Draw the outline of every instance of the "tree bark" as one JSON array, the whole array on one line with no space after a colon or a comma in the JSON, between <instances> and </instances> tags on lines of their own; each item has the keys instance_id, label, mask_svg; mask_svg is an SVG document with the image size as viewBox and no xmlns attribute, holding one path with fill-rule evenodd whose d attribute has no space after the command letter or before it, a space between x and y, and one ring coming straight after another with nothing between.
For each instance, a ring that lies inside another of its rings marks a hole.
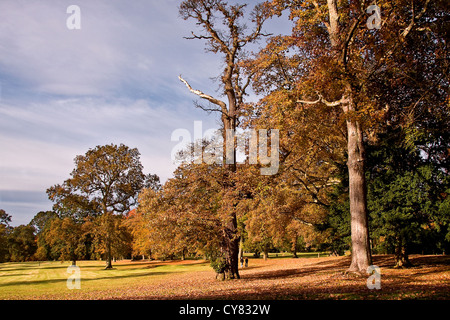
<instances>
[{"instance_id":1,"label":"tree bark","mask_svg":"<svg viewBox=\"0 0 450 320\"><path fill-rule=\"evenodd\" d=\"M354 113L356 108L353 100L352 92L351 79L348 79L346 85L346 91L341 100L336 102L340 104L347 118L348 160L347 164L349 176L349 193L351 224L352 262L347 272L367 273L367 268L372 264L369 239L368 227L365 170L365 153L362 128L358 120L354 118ZM344 53L349 42L342 42L342 34L339 22L340 18L338 9L337 0L327 0L329 20L326 24L329 34L332 49L339 53L334 57L345 60L338 62L345 66L346 64ZM352 31L348 36L351 38ZM327 105L332 105L324 101Z\"/></svg>"},{"instance_id":2,"label":"tree bark","mask_svg":"<svg viewBox=\"0 0 450 320\"><path fill-rule=\"evenodd\" d=\"M226 227L226 233L225 231L226 238L224 242L226 245L225 249L227 253L226 258L229 274L229 279L240 279L238 267L239 265L239 246L240 238L238 234L237 221L236 213L233 206L233 209L229 217L230 220ZM223 124L225 131L225 138L231 138L226 134L226 130L230 130L234 133L232 136L234 140L234 135L236 128L236 103L234 93L232 89L228 89L228 97L229 101L228 106L228 113L226 118L223 114L222 117ZM232 151L231 149L233 159L232 163L227 164L224 160L224 165L231 174L233 182L230 187L234 189L234 174L236 171L236 149L234 141L227 143L225 139L224 141L227 146L232 146ZM224 156L229 153L229 150L224 149ZM226 88L232 85L230 84L226 84Z\"/></svg>"},{"instance_id":3,"label":"tree bark","mask_svg":"<svg viewBox=\"0 0 450 320\"><path fill-rule=\"evenodd\" d=\"M231 221L227 225L224 232L223 246L222 250L224 251L225 255L227 279L240 279L238 268L239 264L239 246L240 238L238 235L236 214L231 216Z\"/></svg>"},{"instance_id":4,"label":"tree bark","mask_svg":"<svg viewBox=\"0 0 450 320\"><path fill-rule=\"evenodd\" d=\"M107 208L106 203L103 203L103 219L105 219L101 222L104 223L105 239L105 255L106 264L105 269L112 269L112 259L111 240L111 235L113 231L111 217L112 213L108 212Z\"/></svg>"},{"instance_id":5,"label":"tree bark","mask_svg":"<svg viewBox=\"0 0 450 320\"><path fill-rule=\"evenodd\" d=\"M106 242L106 264L105 269L112 269L112 258L111 249L111 245L109 237L107 237Z\"/></svg>"},{"instance_id":6,"label":"tree bark","mask_svg":"<svg viewBox=\"0 0 450 320\"><path fill-rule=\"evenodd\" d=\"M298 257L297 254L297 246L298 236L294 236L292 240L291 251L293 255L293 258L297 258Z\"/></svg>"},{"instance_id":7,"label":"tree bark","mask_svg":"<svg viewBox=\"0 0 450 320\"><path fill-rule=\"evenodd\" d=\"M243 242L243 238L241 235L239 242L239 247L238 260L239 262L242 256L243 258L243 252L244 254L243 249L244 244Z\"/></svg>"},{"instance_id":8,"label":"tree bark","mask_svg":"<svg viewBox=\"0 0 450 320\"><path fill-rule=\"evenodd\" d=\"M347 119L348 143L348 164L347 162L349 177L349 196L350 204L351 226L352 260L348 272L366 273L368 267L372 264L371 257L368 228L366 188L365 171L365 152L363 138L363 133L359 122L353 119Z\"/></svg>"},{"instance_id":9,"label":"tree bark","mask_svg":"<svg viewBox=\"0 0 450 320\"><path fill-rule=\"evenodd\" d=\"M412 264L409 260L408 255L406 240L402 237L398 237L395 249L395 255L394 253L395 263L395 268L407 268L412 266Z\"/></svg>"}]
</instances>

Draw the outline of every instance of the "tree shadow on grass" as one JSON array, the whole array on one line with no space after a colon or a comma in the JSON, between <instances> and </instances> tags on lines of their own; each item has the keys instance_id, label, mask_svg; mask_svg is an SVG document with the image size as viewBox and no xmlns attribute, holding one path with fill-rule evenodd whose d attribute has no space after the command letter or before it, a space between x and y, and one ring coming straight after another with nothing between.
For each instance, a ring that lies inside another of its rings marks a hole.
<instances>
[{"instance_id":1,"label":"tree shadow on grass","mask_svg":"<svg viewBox=\"0 0 450 320\"><path fill-rule=\"evenodd\" d=\"M147 268L151 268L159 266L191 266L196 265L207 264L208 262L204 260L201 260L193 262L186 262L188 261L183 262L183 260L174 260L164 261L157 260L153 261L149 261L145 262L139 261L121 264L117 264L117 266L123 267L121 266L127 267L131 266L135 267L139 267L141 266Z\"/></svg>"},{"instance_id":2,"label":"tree shadow on grass","mask_svg":"<svg viewBox=\"0 0 450 320\"><path fill-rule=\"evenodd\" d=\"M101 280L107 280L107 279L111 280L120 279L133 278L153 276L158 276L168 274L172 274L181 273L183 272L168 272L160 271L162 272L156 271L158 272L149 272L137 274L119 275L114 275L101 277L91 278L83 278L81 273L81 282L87 282ZM58 278L54 279L31 280L17 281L13 281L1 284L0 283L0 288L5 287L19 285L26 285L28 286L49 284L56 283L65 283L67 280L67 278ZM106 272L109 270L103 270ZM68 273L67 276L71 276Z\"/></svg>"}]
</instances>

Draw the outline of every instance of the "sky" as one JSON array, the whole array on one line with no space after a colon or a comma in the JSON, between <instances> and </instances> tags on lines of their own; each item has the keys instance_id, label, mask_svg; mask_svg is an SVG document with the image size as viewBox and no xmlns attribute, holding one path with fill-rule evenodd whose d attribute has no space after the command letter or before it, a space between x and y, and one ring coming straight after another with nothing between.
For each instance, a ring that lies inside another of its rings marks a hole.
<instances>
[{"instance_id":1,"label":"sky","mask_svg":"<svg viewBox=\"0 0 450 320\"><path fill-rule=\"evenodd\" d=\"M203 41L183 39L198 28L193 21L186 21L179 17L178 8L180 1L134 0L39 0L1 0L0 5L0 208L12 216L12 226L28 223L41 210L51 210L52 204L47 198L46 189L67 179L74 167L74 158L99 145L122 143L140 151L144 172L158 175L163 183L171 176L177 165L171 160L171 152L178 142L171 141L172 131L181 128L194 132L194 121L202 121L203 131L219 127L218 117L193 107L197 99L177 78L181 74L193 87L209 94L219 96L217 85L212 79L220 73L222 64L219 56L204 51ZM286 18L269 20L263 30L277 35L290 29L290 23ZM73 11L66 12L71 4L79 7L79 29Z\"/></svg>"}]
</instances>

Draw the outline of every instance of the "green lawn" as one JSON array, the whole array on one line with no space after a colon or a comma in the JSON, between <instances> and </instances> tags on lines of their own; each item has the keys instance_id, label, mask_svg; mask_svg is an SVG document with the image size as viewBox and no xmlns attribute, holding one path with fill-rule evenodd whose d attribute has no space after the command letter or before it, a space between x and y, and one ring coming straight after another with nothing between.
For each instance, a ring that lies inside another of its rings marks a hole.
<instances>
[{"instance_id":1,"label":"green lawn","mask_svg":"<svg viewBox=\"0 0 450 320\"><path fill-rule=\"evenodd\" d=\"M83 293L91 292L95 298L96 292L104 291L109 289L113 290L119 288L135 287L141 283L150 283L178 273L206 270L211 270L208 263L202 261L186 263L181 262L174 264L167 263L121 261L114 264L112 270L104 270L104 261L79 261L76 265L80 267L81 277L81 286ZM58 299L75 298L79 291L67 289L67 280L70 275L67 270L71 263L57 261L55 262L42 262L4 263L0 264L0 299L34 299L47 296Z\"/></svg>"}]
</instances>

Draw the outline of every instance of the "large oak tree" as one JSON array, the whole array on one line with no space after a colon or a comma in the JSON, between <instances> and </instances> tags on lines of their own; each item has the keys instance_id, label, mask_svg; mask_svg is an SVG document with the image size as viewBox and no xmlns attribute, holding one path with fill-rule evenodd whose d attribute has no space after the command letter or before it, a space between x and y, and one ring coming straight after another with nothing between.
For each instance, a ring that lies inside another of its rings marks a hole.
<instances>
[{"instance_id":1,"label":"large oak tree","mask_svg":"<svg viewBox=\"0 0 450 320\"><path fill-rule=\"evenodd\" d=\"M221 93L217 98L193 88L188 82L180 76L179 78L192 93L209 102L208 107L197 103L197 106L208 112L220 112L223 132L224 150L223 159L224 165L227 169L226 173L228 184L225 188L234 188L233 178L236 172L236 149L234 139L234 133L238 125L239 116L244 104L245 95L252 78L252 74L245 74L241 64L246 56L245 46L256 41L263 35L262 28L263 24L268 17L265 5L256 5L251 13L253 28L249 30L243 21L245 5L230 5L220 0L187 0L182 2L179 8L181 16L185 19L193 19L201 29L201 34L193 33L189 39L198 39L206 41L206 50L221 56L224 63L224 69L219 78ZM222 250L225 258L228 278L239 278L238 267L239 238L235 208L230 205L228 223L223 230Z\"/></svg>"},{"instance_id":2,"label":"large oak tree","mask_svg":"<svg viewBox=\"0 0 450 320\"><path fill-rule=\"evenodd\" d=\"M54 210L61 216L69 216L76 220L82 220L88 217L98 217L95 230L98 236L101 236L104 247L106 262L106 268L112 268L112 245L119 235L116 231L117 224L114 215L127 213L132 206L136 204L138 194L145 184L145 176L142 171L143 167L140 161L140 152L135 148L130 148L122 144L118 146L111 144L96 147L87 151L85 155L80 155L75 158L75 167L71 174L71 178L65 180L63 184L53 186L47 190L49 198L55 203Z\"/></svg>"},{"instance_id":3,"label":"large oak tree","mask_svg":"<svg viewBox=\"0 0 450 320\"><path fill-rule=\"evenodd\" d=\"M377 1L381 14L381 20L377 28L371 28L372 11L366 11L373 2L367 1L313 0L306 1L272 0L273 13L279 14L288 8L293 25L292 36L277 38L270 44L282 49L284 55L279 54L267 55L266 64L259 62L257 66L265 68L261 73L261 83L270 88L272 96L277 95L301 108L309 108L321 113L328 108L330 118L336 116L344 122L346 129L346 151L349 185L352 249L352 261L348 271L365 273L371 262L371 255L369 241L365 169L366 165L365 149L367 142L392 109L392 104L396 104L395 117L413 113L428 103L435 104L433 108L442 108L442 101L435 93L444 84L438 72L433 71L431 62L439 66L445 59L446 46L444 26L445 7L442 1ZM401 88L400 84L411 78L417 80L414 86ZM425 71L426 77L406 72L412 69ZM400 94L392 99L392 91L394 86ZM298 66L295 72L290 72L294 64ZM396 83L389 83L394 75ZM426 49L425 42L432 50ZM445 79L445 71L440 73Z\"/></svg>"}]
</instances>

